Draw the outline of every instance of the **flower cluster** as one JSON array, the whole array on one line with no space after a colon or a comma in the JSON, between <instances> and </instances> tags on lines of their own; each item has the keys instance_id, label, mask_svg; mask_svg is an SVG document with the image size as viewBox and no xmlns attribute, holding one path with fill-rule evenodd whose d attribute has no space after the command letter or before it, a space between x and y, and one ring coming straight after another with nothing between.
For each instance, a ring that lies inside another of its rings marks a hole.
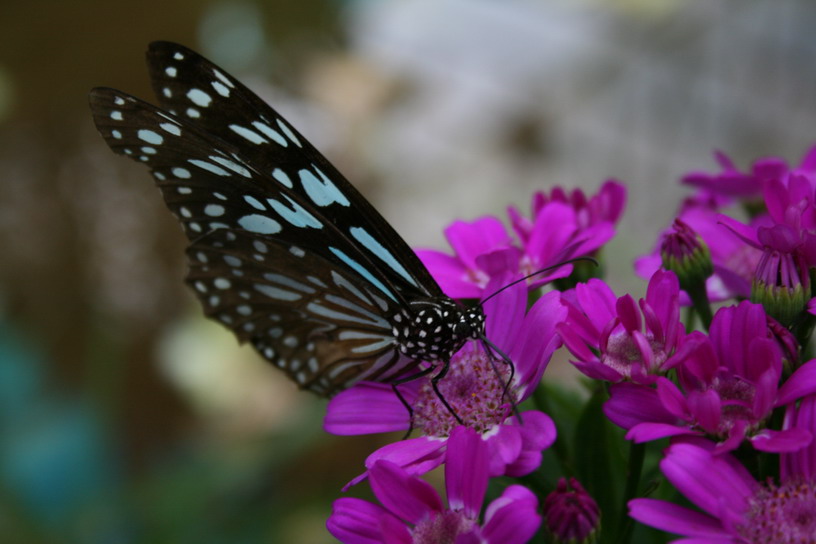
<instances>
[{"instance_id":1,"label":"flower cluster","mask_svg":"<svg viewBox=\"0 0 816 544\"><path fill-rule=\"evenodd\" d=\"M683 202L651 253L636 260L635 271L647 281L643 298L617 293L604 281L569 260L584 256L602 259L601 247L611 239L625 206L626 190L617 181L608 181L593 195L559 189L535 195L529 218L510 207L511 232L495 217L454 223L445 231L455 255L429 250L417 252L446 293L455 298L483 300L486 339L467 342L445 365L422 363L428 374L399 385L363 382L339 394L329 402L324 427L333 434L412 433L373 452L365 461L365 470L346 487L367 481L380 505L349 497L338 500L326 526L343 543L426 543L529 542L536 534L553 542L591 543L603 540L650 542L626 518L700 542L816 542L816 361L809 353L816 312L811 280L816 270L816 147L795 168L776 158L761 159L743 172L723 153L716 153L720 173L691 172L682 179L695 192ZM588 395L572 395L550 385L544 374L553 355L563 344L575 369L584 375ZM448 504L420 477L442 466ZM644 498L658 469L675 490L662 486L651 498ZM628 450L627 471L616 465ZM682 496L699 510L678 505ZM444 379L433 380L443 366Z\"/></svg>"}]
</instances>

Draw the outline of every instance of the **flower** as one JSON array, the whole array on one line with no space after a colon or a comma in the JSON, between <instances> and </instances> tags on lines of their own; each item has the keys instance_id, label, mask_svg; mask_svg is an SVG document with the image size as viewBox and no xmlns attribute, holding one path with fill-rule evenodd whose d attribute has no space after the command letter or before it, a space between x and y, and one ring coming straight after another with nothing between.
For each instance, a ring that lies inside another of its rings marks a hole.
<instances>
[{"instance_id":1,"label":"flower","mask_svg":"<svg viewBox=\"0 0 816 544\"><path fill-rule=\"evenodd\" d=\"M674 221L680 220L700 237L709 250L714 273L706 281L707 297L712 301L720 301L735 297L749 297L755 270L761 256L761 250L746 244L729 233L728 229L720 223L721 216L716 208L707 203L701 204L693 202L679 213ZM673 227L662 232L652 253L638 258L635 262L635 271L640 277L647 278L662 266L661 248L666 238L676 231ZM750 223L756 226L766 224L770 221L766 216L759 216ZM691 304L691 300L686 293L682 291L680 301L683 306Z\"/></svg>"},{"instance_id":2,"label":"flower","mask_svg":"<svg viewBox=\"0 0 816 544\"><path fill-rule=\"evenodd\" d=\"M438 382L439 392L465 426L475 429L490 448L490 475L526 475L540 465L542 451L555 440L555 427L548 415L531 409L516 417L513 411L537 386L552 354L561 344L555 328L567 315L556 291L540 297L525 316L527 298L525 286L517 283L484 303L487 339L509 356L512 366L487 355L479 342L468 343L451 358L447 375ZM330 433L346 435L414 429L423 432L422 436L387 445L373 453L365 462L369 470L378 459L387 459L419 475L444 462L447 438L460 423L434 391L430 377L424 377L398 386L401 394L413 409L412 416L387 384L362 382L335 396L329 403L323 427ZM364 475L351 482L357 483Z\"/></svg>"},{"instance_id":3,"label":"flower","mask_svg":"<svg viewBox=\"0 0 816 544\"><path fill-rule=\"evenodd\" d=\"M521 485L510 485L500 497L487 505L483 524L478 521L488 483L488 447L474 430L458 426L451 432L447 462L445 466L445 486L448 504L447 509L438 494L430 485L391 462L379 459L370 469L370 481L373 492L383 506L354 498L341 498L335 501L327 526L330 533L344 543L355 544L469 544L524 544L534 535L541 523L541 517L537 512L538 502L534 494Z\"/></svg>"},{"instance_id":4,"label":"flower","mask_svg":"<svg viewBox=\"0 0 816 544\"><path fill-rule=\"evenodd\" d=\"M597 540L600 527L600 511L596 501L592 498L575 478L569 478L569 484L565 478L560 478L555 490L549 494L545 500L542 508L545 520L545 525L554 543L589 544Z\"/></svg>"},{"instance_id":5,"label":"flower","mask_svg":"<svg viewBox=\"0 0 816 544\"><path fill-rule=\"evenodd\" d=\"M606 223L615 225L622 217L626 201L626 187L616 180L608 180L602 185L597 194L587 197L581 189L575 189L568 194L562 187L554 187L549 195L541 191L534 193L532 208L532 220L526 218L514 207L509 207L508 212L517 235L523 244L527 244L535 233L535 220L546 208L550 203L557 202L570 206L576 213L577 224L582 228L588 228Z\"/></svg>"},{"instance_id":6,"label":"flower","mask_svg":"<svg viewBox=\"0 0 816 544\"><path fill-rule=\"evenodd\" d=\"M788 170L787 165L783 159L772 157L760 159L754 162L750 173L740 172L729 157L722 152L716 151L713 155L722 168L722 172L715 174L710 174L696 171L687 173L682 179L683 183L700 188L714 194L721 195L731 199L755 199L761 196L762 187L765 180L780 176Z\"/></svg>"},{"instance_id":7,"label":"flower","mask_svg":"<svg viewBox=\"0 0 816 544\"><path fill-rule=\"evenodd\" d=\"M678 384L660 376L653 387L636 384L615 384L610 389L610 398L604 406L604 412L614 423L628 430L627 439L642 442L670 436L675 437L708 436L718 441L713 453L723 453L737 448L746 439L756 450L771 452L795 451L808 443L809 435L797 429L773 430L765 427L773 409L795 401L802 396L816 392L816 359L804 364L779 387L783 367L782 353L761 306L745 301L738 306L721 308L713 318L709 335L694 331L686 338L671 363L677 370Z\"/></svg>"},{"instance_id":8,"label":"flower","mask_svg":"<svg viewBox=\"0 0 816 544\"><path fill-rule=\"evenodd\" d=\"M765 305L769 312L786 325L791 324L804 310L810 294L810 282L808 268L816 266L816 203L813 195L816 178L797 174L790 174L784 179L773 178L765 183L764 193L770 224L746 225L730 217L720 215L720 221L747 245L762 251L762 256L755 273L752 299Z\"/></svg>"},{"instance_id":9,"label":"flower","mask_svg":"<svg viewBox=\"0 0 816 544\"><path fill-rule=\"evenodd\" d=\"M571 362L582 372L591 378L615 382L626 380L652 382L657 375L667 370L666 365L684 335L684 331L679 318L679 287L676 275L672 272L658 270L649 281L646 298L636 303L629 294L616 298L610 287L601 280L593 279L564 294L563 298L569 309L567 320L557 328L568 349L578 359Z\"/></svg>"},{"instance_id":10,"label":"flower","mask_svg":"<svg viewBox=\"0 0 816 544\"><path fill-rule=\"evenodd\" d=\"M569 195L561 188L554 189L550 196L540 192L534 196L532 218L528 219L511 206L508 211L517 239L513 239L496 217L483 217L472 222L456 221L445 230L446 237L454 250L455 256L433 250L418 250L417 254L439 283L445 293L452 298L478 298L487 293L485 289L490 279L509 272L525 275L550 268L530 281L531 288L570 275L573 269L571 264L562 265L565 261L594 253L614 236L614 226L622 214L626 195L624 186L614 181L607 181L597 194L587 198L581 190L575 190Z\"/></svg>"},{"instance_id":11,"label":"flower","mask_svg":"<svg viewBox=\"0 0 816 544\"><path fill-rule=\"evenodd\" d=\"M809 464L793 466L786 458L793 454L781 455L783 470L778 484L770 480L760 485L731 454L717 455L712 452L713 444L701 441L697 444L675 444L669 447L660 465L665 477L703 513L665 501L646 498L634 499L628 503L630 516L641 523L691 538L673 542L748 543L796 543L813 542L813 536L816 532L816 483L810 470L816 465L815 450L809 452ZM812 402L810 402L809 430L813 431Z\"/></svg>"},{"instance_id":12,"label":"flower","mask_svg":"<svg viewBox=\"0 0 816 544\"><path fill-rule=\"evenodd\" d=\"M710 252L707 246L700 236L683 221L677 217L672 226L672 231L665 236L661 244L661 256L664 269L674 271L682 288L687 292L699 285L701 289L705 281L713 274Z\"/></svg>"}]
</instances>

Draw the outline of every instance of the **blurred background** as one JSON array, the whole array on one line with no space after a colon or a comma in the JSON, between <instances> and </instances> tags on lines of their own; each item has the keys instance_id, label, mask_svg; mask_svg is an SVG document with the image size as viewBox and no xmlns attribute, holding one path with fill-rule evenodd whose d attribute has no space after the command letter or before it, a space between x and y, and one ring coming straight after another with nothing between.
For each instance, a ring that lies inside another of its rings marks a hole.
<instances>
[{"instance_id":1,"label":"blurred background","mask_svg":"<svg viewBox=\"0 0 816 544\"><path fill-rule=\"evenodd\" d=\"M510 203L527 211L532 192L558 185L592 191L612 176L629 184L629 203L616 238L606 252L609 281L618 291L641 295L645 284L630 271L633 257L648 252L688 191L676 182L688 170L718 170L711 153L721 148L745 168L758 156L779 155L795 163L816 140L816 8L811 1L745 0L494 1L480 0L348 1L142 0L138 2L3 0L0 9L0 539L4 543L332 543L323 525L341 485L360 472L366 454L393 437L331 437L320 429L325 402L300 392L219 326L204 320L194 298L184 289L183 237L143 167L113 155L95 131L86 105L89 88L102 84L152 99L142 54L152 39L175 40L200 51L253 88L304 133L364 192L412 245L445 248L442 230L451 220L503 214ZM559 380L566 362L556 361L550 374Z\"/></svg>"}]
</instances>

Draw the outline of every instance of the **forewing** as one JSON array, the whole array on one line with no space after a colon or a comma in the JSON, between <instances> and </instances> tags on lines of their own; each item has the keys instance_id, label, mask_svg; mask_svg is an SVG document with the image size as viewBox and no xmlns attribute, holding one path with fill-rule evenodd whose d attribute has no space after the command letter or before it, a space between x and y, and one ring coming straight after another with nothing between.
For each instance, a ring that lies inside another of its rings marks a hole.
<instances>
[{"instance_id":1,"label":"forewing","mask_svg":"<svg viewBox=\"0 0 816 544\"><path fill-rule=\"evenodd\" d=\"M162 107L240 150L241 157L260 172L277 179L282 175L292 181L290 191L299 195L304 203L321 211L327 201L331 205L330 218L350 235L368 257L373 257L391 284L400 289L416 290L429 297L443 294L436 283L408 245L376 210L317 149L277 112L241 83L200 55L178 44L158 41L150 45L147 58L152 85ZM348 205L336 205L343 199Z\"/></svg>"},{"instance_id":2,"label":"forewing","mask_svg":"<svg viewBox=\"0 0 816 544\"><path fill-rule=\"evenodd\" d=\"M296 179L280 171L269 175L243 156L243 149L218 138L191 122L178 118L134 97L113 89L97 88L92 91L90 99L96 125L113 151L145 164L150 168L168 206L182 223L188 237L192 240L218 229L244 231L276 240L286 247L295 247L321 256L333 268L355 273L379 289L392 300L402 302L425 292L425 286L416 283L394 254L366 236L372 230L361 220L348 224L336 216L348 213L356 205L316 168L301 168Z\"/></svg>"}]
</instances>

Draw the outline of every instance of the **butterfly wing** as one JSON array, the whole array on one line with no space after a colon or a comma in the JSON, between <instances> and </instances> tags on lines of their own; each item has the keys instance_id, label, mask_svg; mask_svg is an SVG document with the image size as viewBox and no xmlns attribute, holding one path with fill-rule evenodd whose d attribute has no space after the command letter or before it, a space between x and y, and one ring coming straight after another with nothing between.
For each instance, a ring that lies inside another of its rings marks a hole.
<instances>
[{"instance_id":1,"label":"butterfly wing","mask_svg":"<svg viewBox=\"0 0 816 544\"><path fill-rule=\"evenodd\" d=\"M394 287L429 296L440 296L442 292L425 267L407 244L375 209L316 148L277 112L240 82L194 51L172 42L157 41L150 44L147 55L147 61L152 84L160 106L238 149L242 158L259 171L281 181L285 176L294 183L287 189L302 196L304 206L311 205L318 214L323 212L355 239L355 245L369 255ZM311 178L316 174L321 186Z\"/></svg>"},{"instance_id":2,"label":"butterfly wing","mask_svg":"<svg viewBox=\"0 0 816 544\"><path fill-rule=\"evenodd\" d=\"M96 126L113 151L148 165L170 210L179 218L189 239L190 282L208 314L228 326L243 341L250 341L264 357L285 370L300 386L327 396L361 379L389 381L407 369L414 361L401 356L389 320L401 312L406 316L412 299L441 295L441 290L407 245L362 196L294 129L246 88L200 56L180 46L163 42L152 45L149 55L151 74L165 106L176 111L175 115L114 89L98 88L91 91L90 102ZM268 253L256 250L262 243Z\"/></svg>"},{"instance_id":3,"label":"butterfly wing","mask_svg":"<svg viewBox=\"0 0 816 544\"><path fill-rule=\"evenodd\" d=\"M357 276L338 269L315 253L307 253L264 236L248 232L218 229L196 240L187 250L190 267L187 281L200 298L207 315L234 330L240 340L250 342L265 358L284 371L301 387L329 396L361 379L384 381L393 380L413 364L413 360L401 356L392 333L392 326L385 317L398 310L395 304L370 284Z\"/></svg>"}]
</instances>

